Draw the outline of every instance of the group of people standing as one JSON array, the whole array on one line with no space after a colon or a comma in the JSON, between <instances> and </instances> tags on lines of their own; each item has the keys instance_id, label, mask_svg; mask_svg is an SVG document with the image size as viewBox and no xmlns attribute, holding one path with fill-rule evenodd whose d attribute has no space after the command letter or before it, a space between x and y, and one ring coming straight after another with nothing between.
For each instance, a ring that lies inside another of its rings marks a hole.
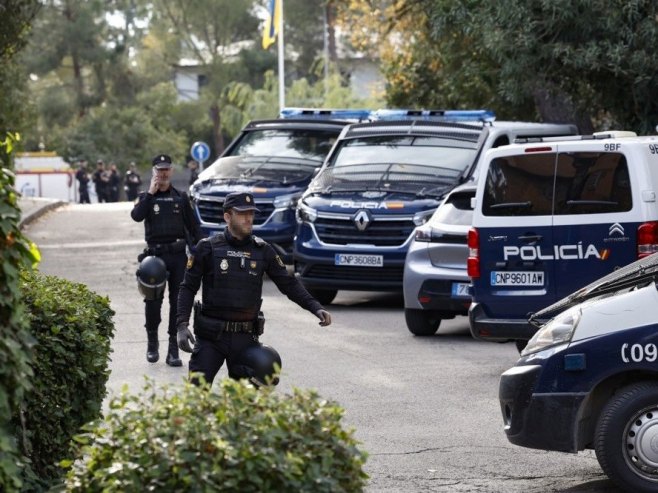
<instances>
[{"instance_id":1,"label":"group of people standing","mask_svg":"<svg viewBox=\"0 0 658 493\"><path fill-rule=\"evenodd\" d=\"M119 202L120 190L122 179L116 164L113 161L107 164L99 158L96 169L91 175L87 169L87 162L83 160L79 161L75 177L78 182L79 190L79 203L90 203L89 187L90 181L93 182L96 194L99 202ZM131 162L128 170L123 178L124 188L127 201L134 201L139 193L142 182L140 175L137 171L135 163Z\"/></svg>"}]
</instances>

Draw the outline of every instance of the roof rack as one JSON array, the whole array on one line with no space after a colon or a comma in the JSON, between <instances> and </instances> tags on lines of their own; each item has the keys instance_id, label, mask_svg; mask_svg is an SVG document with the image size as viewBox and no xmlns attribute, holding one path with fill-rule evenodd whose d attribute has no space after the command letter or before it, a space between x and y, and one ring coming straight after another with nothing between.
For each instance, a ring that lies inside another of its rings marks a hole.
<instances>
[{"instance_id":1,"label":"roof rack","mask_svg":"<svg viewBox=\"0 0 658 493\"><path fill-rule=\"evenodd\" d=\"M423 120L446 121L469 121L490 122L495 120L495 113L490 110L422 110L400 109L380 109L372 112L372 118L376 120Z\"/></svg>"},{"instance_id":2,"label":"roof rack","mask_svg":"<svg viewBox=\"0 0 658 493\"><path fill-rule=\"evenodd\" d=\"M284 108L280 111L279 118L284 119L296 119L305 118L325 120L330 119L335 119L355 121L361 121L369 119L372 111L365 109L338 109L316 108L302 108L293 107L289 108Z\"/></svg>"},{"instance_id":3,"label":"roof rack","mask_svg":"<svg viewBox=\"0 0 658 493\"><path fill-rule=\"evenodd\" d=\"M637 137L637 133L630 131L607 131L603 132L596 132L591 135L552 136L542 137L530 137L518 138L514 140L514 143L519 144L534 143L549 142L568 141L591 140L599 140L615 138L620 138Z\"/></svg>"}]
</instances>

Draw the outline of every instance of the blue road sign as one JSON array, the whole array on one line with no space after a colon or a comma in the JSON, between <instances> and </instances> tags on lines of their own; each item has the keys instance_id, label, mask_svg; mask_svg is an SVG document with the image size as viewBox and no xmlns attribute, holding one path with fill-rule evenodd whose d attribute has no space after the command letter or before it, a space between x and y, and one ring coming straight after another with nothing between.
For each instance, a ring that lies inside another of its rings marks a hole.
<instances>
[{"instance_id":1,"label":"blue road sign","mask_svg":"<svg viewBox=\"0 0 658 493\"><path fill-rule=\"evenodd\" d=\"M206 143L201 141L197 141L192 145L190 153L193 159L198 162L201 163L205 162L210 156L210 148Z\"/></svg>"}]
</instances>

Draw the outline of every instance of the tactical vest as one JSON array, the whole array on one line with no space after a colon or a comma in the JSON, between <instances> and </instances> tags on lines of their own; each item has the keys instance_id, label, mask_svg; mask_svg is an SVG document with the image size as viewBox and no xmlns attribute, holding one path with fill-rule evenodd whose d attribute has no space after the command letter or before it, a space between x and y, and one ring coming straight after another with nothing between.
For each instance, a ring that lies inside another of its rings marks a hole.
<instances>
[{"instance_id":1,"label":"tactical vest","mask_svg":"<svg viewBox=\"0 0 658 493\"><path fill-rule=\"evenodd\" d=\"M182 195L176 190L172 188L169 195L156 196L152 199L149 212L145 222L145 235L147 243L163 243L175 241L177 239L185 238L184 213L185 201Z\"/></svg>"},{"instance_id":2,"label":"tactical vest","mask_svg":"<svg viewBox=\"0 0 658 493\"><path fill-rule=\"evenodd\" d=\"M245 310L257 306L262 296L262 280L265 269L265 242L257 237L251 244L245 247L235 247L229 244L223 234L213 236L210 240L212 251L213 279L210 289L206 290L204 298L204 307L212 308Z\"/></svg>"}]
</instances>

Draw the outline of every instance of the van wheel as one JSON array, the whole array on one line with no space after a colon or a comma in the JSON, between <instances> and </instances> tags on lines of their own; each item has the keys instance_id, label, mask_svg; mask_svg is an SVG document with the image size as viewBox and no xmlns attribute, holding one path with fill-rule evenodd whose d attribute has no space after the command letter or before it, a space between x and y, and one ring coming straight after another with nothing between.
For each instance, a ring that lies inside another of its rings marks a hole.
<instances>
[{"instance_id":1,"label":"van wheel","mask_svg":"<svg viewBox=\"0 0 658 493\"><path fill-rule=\"evenodd\" d=\"M405 308L405 320L409 331L416 336L427 336L435 334L439 327L441 319L433 316L431 312L422 310L408 309Z\"/></svg>"},{"instance_id":2,"label":"van wheel","mask_svg":"<svg viewBox=\"0 0 658 493\"><path fill-rule=\"evenodd\" d=\"M337 294L337 290L332 290L313 288L307 288L308 291L320 304L325 305L331 304L335 298Z\"/></svg>"},{"instance_id":3,"label":"van wheel","mask_svg":"<svg viewBox=\"0 0 658 493\"><path fill-rule=\"evenodd\" d=\"M642 382L625 387L616 393L606 404L601 413L595 430L594 443L597 458L604 472L617 484L628 491L641 492L657 492L658 485L658 382Z\"/></svg>"}]
</instances>

